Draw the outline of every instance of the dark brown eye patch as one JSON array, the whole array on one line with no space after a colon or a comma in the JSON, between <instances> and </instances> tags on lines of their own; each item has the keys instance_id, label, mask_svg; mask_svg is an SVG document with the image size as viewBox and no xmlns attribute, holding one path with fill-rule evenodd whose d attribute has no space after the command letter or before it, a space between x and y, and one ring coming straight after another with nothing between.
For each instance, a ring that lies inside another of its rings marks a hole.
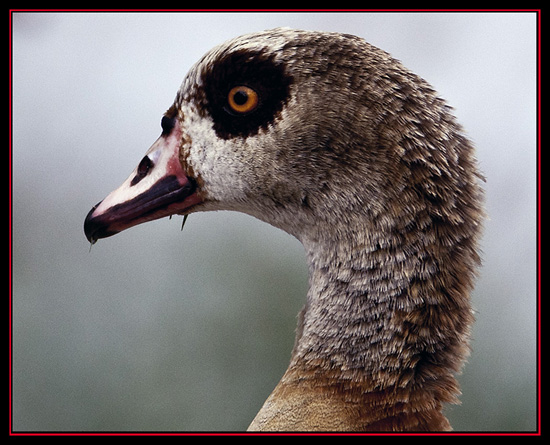
<instances>
[{"instance_id":1,"label":"dark brown eye patch","mask_svg":"<svg viewBox=\"0 0 550 445\"><path fill-rule=\"evenodd\" d=\"M230 53L221 58L211 67L203 72L201 77L204 87L205 101L204 105L214 122L214 129L219 138L228 139L236 137L248 137L256 134L274 121L289 98L292 78L285 70L284 65L275 61L273 57L269 57L262 53L246 50L241 50Z\"/></svg>"}]
</instances>

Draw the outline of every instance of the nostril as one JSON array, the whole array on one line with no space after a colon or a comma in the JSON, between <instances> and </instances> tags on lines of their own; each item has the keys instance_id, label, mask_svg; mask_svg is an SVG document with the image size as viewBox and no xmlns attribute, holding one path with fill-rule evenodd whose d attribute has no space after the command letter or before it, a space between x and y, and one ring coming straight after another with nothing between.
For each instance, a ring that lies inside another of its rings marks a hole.
<instances>
[{"instance_id":1,"label":"nostril","mask_svg":"<svg viewBox=\"0 0 550 445\"><path fill-rule=\"evenodd\" d=\"M137 168L137 174L141 176L142 177L146 176L150 169L152 168L153 164L149 157L148 156L144 156Z\"/></svg>"},{"instance_id":2,"label":"nostril","mask_svg":"<svg viewBox=\"0 0 550 445\"><path fill-rule=\"evenodd\" d=\"M139 182L146 176L153 166L153 163L150 158L146 155L140 162L137 168L137 172L135 176L132 180L130 185L132 186L138 183Z\"/></svg>"}]
</instances>

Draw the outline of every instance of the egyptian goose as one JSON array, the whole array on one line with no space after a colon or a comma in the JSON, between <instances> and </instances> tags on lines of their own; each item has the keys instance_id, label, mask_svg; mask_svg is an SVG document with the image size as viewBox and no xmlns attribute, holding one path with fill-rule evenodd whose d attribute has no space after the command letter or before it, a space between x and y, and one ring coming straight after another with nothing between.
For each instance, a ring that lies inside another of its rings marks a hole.
<instances>
[{"instance_id":1,"label":"egyptian goose","mask_svg":"<svg viewBox=\"0 0 550 445\"><path fill-rule=\"evenodd\" d=\"M161 119L162 133L126 181L90 211L84 223L85 235L91 243L137 224L170 215L217 210L233 210L250 214L291 234L303 244L309 265L309 287L306 304L299 316L296 340L288 369L250 425L249 430L278 431L439 431L451 429L442 409L445 403L456 402L459 389L455 376L468 353L469 333L473 319L469 296L479 262L478 243L482 218L482 191L473 148L447 106L430 85L385 52L352 35L280 28L238 37L212 49L190 69L172 105Z\"/></svg>"}]
</instances>

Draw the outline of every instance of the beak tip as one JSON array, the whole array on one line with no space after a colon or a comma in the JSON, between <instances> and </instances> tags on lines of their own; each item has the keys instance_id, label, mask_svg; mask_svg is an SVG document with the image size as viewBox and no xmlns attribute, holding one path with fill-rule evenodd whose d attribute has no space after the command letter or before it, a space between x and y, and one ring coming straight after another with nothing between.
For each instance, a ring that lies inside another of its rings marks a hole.
<instances>
[{"instance_id":1,"label":"beak tip","mask_svg":"<svg viewBox=\"0 0 550 445\"><path fill-rule=\"evenodd\" d=\"M98 239L107 237L119 233L116 231L108 230L108 225L102 220L101 215L94 216L94 212L101 203L100 201L99 203L92 207L92 209L88 213L85 219L84 224L84 233L87 239L92 245L96 243Z\"/></svg>"},{"instance_id":2,"label":"beak tip","mask_svg":"<svg viewBox=\"0 0 550 445\"><path fill-rule=\"evenodd\" d=\"M94 220L92 216L95 210L99 205L101 203L99 203L92 207L92 208L88 213L85 219L84 224L84 232L87 239L91 244L94 244L97 240L98 239L94 237L94 231L95 233L94 226L95 225L93 222Z\"/></svg>"}]
</instances>

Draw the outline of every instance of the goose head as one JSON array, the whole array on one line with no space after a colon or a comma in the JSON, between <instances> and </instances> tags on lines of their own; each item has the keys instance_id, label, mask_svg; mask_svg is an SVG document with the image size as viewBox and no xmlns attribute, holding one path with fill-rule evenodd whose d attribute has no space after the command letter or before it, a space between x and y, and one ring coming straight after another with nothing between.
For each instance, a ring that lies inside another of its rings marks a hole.
<instances>
[{"instance_id":1,"label":"goose head","mask_svg":"<svg viewBox=\"0 0 550 445\"><path fill-rule=\"evenodd\" d=\"M93 243L137 224L170 215L217 210L233 210L250 214L295 236L303 243L309 263L310 286L289 368L254 420L251 429L406 430L449 429L441 410L444 403L455 401L459 390L454 377L467 354L469 328L472 321L469 297L478 260L477 247L482 214L480 185L473 149L447 105L426 82L383 51L352 35L279 29L237 37L212 49L190 69L172 105L161 119L162 133L125 182L90 211L84 225L86 237Z\"/></svg>"}]
</instances>

